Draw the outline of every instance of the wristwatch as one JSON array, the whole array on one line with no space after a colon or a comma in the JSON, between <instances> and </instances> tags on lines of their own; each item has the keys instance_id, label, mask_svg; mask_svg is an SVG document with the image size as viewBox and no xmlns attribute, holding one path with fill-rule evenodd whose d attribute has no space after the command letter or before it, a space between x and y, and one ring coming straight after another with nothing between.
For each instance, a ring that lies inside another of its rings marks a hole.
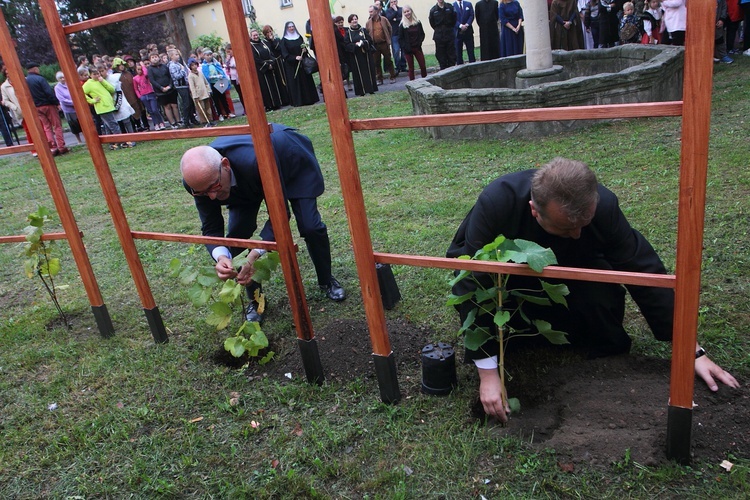
<instances>
[{"instance_id":1,"label":"wristwatch","mask_svg":"<svg viewBox=\"0 0 750 500\"><path fill-rule=\"evenodd\" d=\"M695 358L697 359L701 357L706 355L706 352L704 348L700 347L696 352L695 354Z\"/></svg>"}]
</instances>

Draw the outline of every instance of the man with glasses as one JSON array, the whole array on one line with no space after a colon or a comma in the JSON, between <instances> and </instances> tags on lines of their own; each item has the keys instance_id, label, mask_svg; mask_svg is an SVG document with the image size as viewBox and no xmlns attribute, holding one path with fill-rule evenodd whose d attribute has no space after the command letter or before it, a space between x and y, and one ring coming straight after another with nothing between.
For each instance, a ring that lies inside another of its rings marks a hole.
<instances>
[{"instance_id":1,"label":"man with glasses","mask_svg":"<svg viewBox=\"0 0 750 500\"><path fill-rule=\"evenodd\" d=\"M460 226L447 252L448 257L470 256L501 234L507 238L528 240L553 250L560 266L664 274L666 269L653 248L643 236L629 225L613 193L598 183L594 173L585 163L556 157L543 168L506 174L488 185ZM630 350L631 340L623 327L626 288L647 320L656 340L671 341L673 326L674 294L673 289L568 280L564 280L571 293L566 298L568 305L536 306L532 303L523 304L527 317L548 321L554 329L567 332L570 343L585 348L591 358L626 353ZM486 414L506 422L510 410L502 405L500 379L497 366L499 347L496 340L489 340L477 350L466 350L465 359L477 365L480 381L480 399ZM731 387L740 387L737 381L708 358L702 348L696 344L695 372L714 391L719 390L715 379ZM537 278L514 275L508 279L508 289L537 289ZM476 283L466 278L453 287L454 295L464 295L476 289ZM475 326L495 331L492 314L480 314L474 321ZM462 325L475 304L468 301L457 306ZM476 279L489 282L489 275L475 272Z\"/></svg>"},{"instance_id":2,"label":"man with glasses","mask_svg":"<svg viewBox=\"0 0 750 500\"><path fill-rule=\"evenodd\" d=\"M252 138L248 135L220 137L209 145L191 148L182 157L180 168L185 188L193 197L201 220L203 236L224 236L224 220L221 206L227 206L229 215L226 237L249 239L257 227L257 217L264 195ZM299 231L305 242L317 274L319 286L328 298L337 302L344 300L346 295L344 289L332 275L330 244L326 227L318 210L316 198L324 192L324 180L310 140L292 128L274 123L271 139L285 197L294 214ZM223 280L231 278L246 286L250 302L246 314L247 320L261 322L263 318L257 311L257 304L253 299L255 289L260 286L251 280L254 261L266 252L261 249L254 249L249 253L247 263L237 272L232 264L232 258L244 249L212 245L205 246L216 262L216 274ZM259 233L263 241L275 241L270 219Z\"/></svg>"}]
</instances>

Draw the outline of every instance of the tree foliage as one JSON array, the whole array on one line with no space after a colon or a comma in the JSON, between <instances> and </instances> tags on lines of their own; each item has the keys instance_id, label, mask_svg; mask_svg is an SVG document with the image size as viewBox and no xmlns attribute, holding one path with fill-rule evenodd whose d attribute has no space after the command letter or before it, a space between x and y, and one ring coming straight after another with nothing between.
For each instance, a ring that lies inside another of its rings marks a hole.
<instances>
[{"instance_id":1,"label":"tree foliage","mask_svg":"<svg viewBox=\"0 0 750 500\"><path fill-rule=\"evenodd\" d=\"M162 45L175 38L172 32L179 29L166 21L164 14L157 14L76 33L68 37L74 55L85 54L90 55L95 53L114 55L118 49L126 53L137 54L139 49L150 43ZM42 64L51 64L57 61L47 29L37 1L27 0L15 0L7 3L2 3L2 8L12 36L16 42L16 49L23 63L33 59ZM58 0L56 4L63 24L70 24L87 20L153 3L156 0Z\"/></svg>"}]
</instances>

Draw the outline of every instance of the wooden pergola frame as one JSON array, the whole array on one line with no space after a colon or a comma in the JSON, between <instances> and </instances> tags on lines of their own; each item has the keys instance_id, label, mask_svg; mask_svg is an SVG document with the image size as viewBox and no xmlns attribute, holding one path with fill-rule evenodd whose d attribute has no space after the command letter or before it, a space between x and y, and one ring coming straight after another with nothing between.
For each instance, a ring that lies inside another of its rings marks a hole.
<instances>
[{"instance_id":1,"label":"wooden pergola frame","mask_svg":"<svg viewBox=\"0 0 750 500\"><path fill-rule=\"evenodd\" d=\"M697 330L711 96L713 37L716 4L711 0L694 0L689 3L685 56L683 98L682 102L651 103L505 111L358 120L350 120L342 84L328 1L308 0L312 26L324 26L314 32L322 83L333 144L372 345L374 362L382 401L400 401L394 354L389 341L375 267L379 263L472 270L675 288L673 349L667 429L667 455L685 464L690 461L694 357ZM552 267L538 274L521 265L483 262L374 252L371 239L353 140L354 131L465 124L578 119L626 118L646 116L679 116L683 117L680 175L676 275L660 275ZM135 247L134 238L205 243L209 240L201 237L130 231L101 144L137 140L163 140L249 133L254 137L269 212L279 242L233 241L231 245L279 249L298 336L308 347L302 349L309 381L321 382L323 378L291 236L262 103L247 101L248 126L104 136L99 137L91 120L80 121L108 205L156 342L168 340ZM63 27L53 0L39 0L63 73L75 79L76 70L65 34L194 4L203 0L169 0ZM240 1L221 0L237 57L246 61L253 61ZM249 85L251 95L260 95L257 79L250 63L237 68L243 85ZM75 92L72 97L79 116L86 116L89 110L82 94Z\"/></svg>"},{"instance_id":2,"label":"wooden pergola frame","mask_svg":"<svg viewBox=\"0 0 750 500\"><path fill-rule=\"evenodd\" d=\"M23 116L28 125L28 132L34 144L7 147L0 150L1 155L33 151L37 152L38 158L64 231L60 233L47 233L43 235L42 240L67 240L69 244L93 313L100 335L106 338L114 335L114 328L107 307L104 302L83 241L83 234L79 229L52 153L49 148L46 136L28 87L18 55L13 48L14 43L10 34L4 14L0 10L0 55L5 64L20 104ZM26 242L25 236L0 236L0 243Z\"/></svg>"},{"instance_id":3,"label":"wooden pergola frame","mask_svg":"<svg viewBox=\"0 0 750 500\"><path fill-rule=\"evenodd\" d=\"M374 360L382 400L394 403L400 399L394 356L390 346L375 268L375 263L384 263L575 279L675 288L673 349L667 429L667 456L683 463L690 461L695 351L697 331L710 117L714 37L715 2L711 0L693 0L688 4L683 95L683 102L643 103L632 105L609 105L397 117L362 120L350 120L341 81L329 3L322 0L308 0L332 139L371 339ZM550 268L539 274L521 265L480 262L424 256L378 253L373 251L353 140L353 131L489 123L556 120L619 118L683 115L681 156L676 271L674 276L600 271L585 269Z\"/></svg>"},{"instance_id":4,"label":"wooden pergola frame","mask_svg":"<svg viewBox=\"0 0 750 500\"><path fill-rule=\"evenodd\" d=\"M324 378L296 254L296 246L292 237L281 183L270 137L271 127L267 124L262 101L245 102L248 125L217 128L99 136L92 119L81 119L80 123L93 164L146 316L153 337L157 343L167 342L168 338L159 310L156 305L135 244L135 238L186 243L217 244L238 247L277 250L279 253L306 375L309 382L321 384ZM141 140L165 140L233 135L252 134L268 210L277 241L272 242L137 231L130 230L102 144ZM40 0L40 7L62 70L69 81L77 81L77 70L66 36L72 33L195 4L203 0L168 0L66 26L62 25L54 0ZM223 0L222 5L227 18L229 33L239 59L252 61L249 36L244 21L244 16L240 2ZM237 69L240 79L250 90L249 95L260 95L260 90L254 65L243 65ZM70 92L78 117L90 117L89 106L82 92Z\"/></svg>"}]
</instances>

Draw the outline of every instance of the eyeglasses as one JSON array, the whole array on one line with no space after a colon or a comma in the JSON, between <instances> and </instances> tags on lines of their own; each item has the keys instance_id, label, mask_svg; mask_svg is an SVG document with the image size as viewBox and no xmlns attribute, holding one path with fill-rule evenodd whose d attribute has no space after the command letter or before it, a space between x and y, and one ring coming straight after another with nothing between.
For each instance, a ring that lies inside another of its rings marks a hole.
<instances>
[{"instance_id":1,"label":"eyeglasses","mask_svg":"<svg viewBox=\"0 0 750 500\"><path fill-rule=\"evenodd\" d=\"M189 186L190 194L195 197L202 196L206 196L221 189L222 185L221 182L222 168L222 164L220 161L218 172L218 176L215 182L204 191L196 191L191 187Z\"/></svg>"}]
</instances>

